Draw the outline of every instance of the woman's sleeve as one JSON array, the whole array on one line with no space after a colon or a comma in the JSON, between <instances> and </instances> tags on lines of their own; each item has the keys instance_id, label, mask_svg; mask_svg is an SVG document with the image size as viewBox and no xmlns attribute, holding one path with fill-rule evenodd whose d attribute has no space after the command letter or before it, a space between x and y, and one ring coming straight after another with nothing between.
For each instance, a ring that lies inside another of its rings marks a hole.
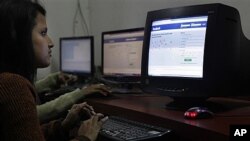
<instances>
[{"instance_id":1,"label":"woman's sleeve","mask_svg":"<svg viewBox=\"0 0 250 141\"><path fill-rule=\"evenodd\" d=\"M77 102L78 102L84 98L85 96L82 91L79 88L71 92L65 94L53 100L40 105L37 105L38 115L39 118L41 123L45 123L44 122L52 119L58 117L58 115L59 115L71 108L71 106Z\"/></svg>"},{"instance_id":2,"label":"woman's sleeve","mask_svg":"<svg viewBox=\"0 0 250 141\"><path fill-rule=\"evenodd\" d=\"M52 121L48 122L50 123L42 124L41 127L45 137L46 141L68 141L69 139L68 134L68 130L66 133L63 129L61 125L61 120L56 120Z\"/></svg>"},{"instance_id":3,"label":"woman's sleeve","mask_svg":"<svg viewBox=\"0 0 250 141\"><path fill-rule=\"evenodd\" d=\"M32 84L28 85L29 82L25 79L20 76L11 76L11 78L7 80L9 81L0 82L1 89L0 94L0 99L1 125L4 132L0 134L3 135L6 141L44 141L44 137L40 127L39 120L38 121L36 106L33 94L34 91L31 85Z\"/></svg>"}]
</instances>

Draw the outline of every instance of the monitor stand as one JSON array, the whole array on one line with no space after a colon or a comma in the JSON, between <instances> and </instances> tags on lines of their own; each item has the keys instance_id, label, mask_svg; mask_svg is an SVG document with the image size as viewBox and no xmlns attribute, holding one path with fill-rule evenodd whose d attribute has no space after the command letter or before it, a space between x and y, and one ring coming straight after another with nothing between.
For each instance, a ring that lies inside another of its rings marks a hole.
<instances>
[{"instance_id":1,"label":"monitor stand","mask_svg":"<svg viewBox=\"0 0 250 141\"><path fill-rule=\"evenodd\" d=\"M210 111L215 112L215 113L230 110L224 106L223 105L223 104L218 103L206 100L208 99L206 98L174 98L173 101L170 102L166 104L166 108L168 109L175 110L185 111L190 108L195 107L205 107L209 109Z\"/></svg>"}]
</instances>

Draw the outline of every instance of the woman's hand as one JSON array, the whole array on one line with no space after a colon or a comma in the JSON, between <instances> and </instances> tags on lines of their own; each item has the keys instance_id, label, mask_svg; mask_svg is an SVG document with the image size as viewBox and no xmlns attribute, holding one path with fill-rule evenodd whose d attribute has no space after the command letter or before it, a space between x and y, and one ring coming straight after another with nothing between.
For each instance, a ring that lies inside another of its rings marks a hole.
<instances>
[{"instance_id":1,"label":"woman's hand","mask_svg":"<svg viewBox=\"0 0 250 141\"><path fill-rule=\"evenodd\" d=\"M99 131L101 128L103 124L108 118L109 117L105 117L101 114L99 113L94 115L89 119L84 121L83 121L79 129L78 130L78 136L84 136L88 138L92 141L95 141L98 135Z\"/></svg>"},{"instance_id":2,"label":"woman's hand","mask_svg":"<svg viewBox=\"0 0 250 141\"><path fill-rule=\"evenodd\" d=\"M85 120L90 118L91 116L97 114L94 111L93 107L89 105L85 102L84 103L78 104L74 104L67 115L65 119L63 120L62 125L63 129L66 131L67 131L72 128L79 123L80 123L80 120Z\"/></svg>"},{"instance_id":3,"label":"woman's hand","mask_svg":"<svg viewBox=\"0 0 250 141\"><path fill-rule=\"evenodd\" d=\"M82 89L83 93L87 96L95 93L99 93L105 96L109 95L110 93L110 88L103 84L91 84L93 85L84 86Z\"/></svg>"}]
</instances>

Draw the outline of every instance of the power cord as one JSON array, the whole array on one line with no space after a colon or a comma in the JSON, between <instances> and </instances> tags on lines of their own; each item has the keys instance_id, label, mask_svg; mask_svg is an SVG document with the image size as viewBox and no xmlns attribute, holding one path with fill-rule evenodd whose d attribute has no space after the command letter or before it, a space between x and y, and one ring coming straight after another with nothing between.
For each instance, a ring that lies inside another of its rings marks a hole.
<instances>
[{"instance_id":1,"label":"power cord","mask_svg":"<svg viewBox=\"0 0 250 141\"><path fill-rule=\"evenodd\" d=\"M77 0L77 6L73 21L73 33L74 37L76 33L75 34L76 27L76 23L78 23L77 18L79 12L80 18L80 23L82 28L85 33L86 31L86 35L89 35L88 24L87 26L86 20L84 16L82 11L81 6L80 0Z\"/></svg>"}]
</instances>

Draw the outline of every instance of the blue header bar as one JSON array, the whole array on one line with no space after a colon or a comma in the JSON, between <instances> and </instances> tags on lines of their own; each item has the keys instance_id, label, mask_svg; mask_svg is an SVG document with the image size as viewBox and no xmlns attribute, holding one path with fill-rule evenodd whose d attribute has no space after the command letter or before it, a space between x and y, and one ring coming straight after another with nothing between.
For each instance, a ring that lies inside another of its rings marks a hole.
<instances>
[{"instance_id":1,"label":"blue header bar","mask_svg":"<svg viewBox=\"0 0 250 141\"><path fill-rule=\"evenodd\" d=\"M152 29L150 30L155 31L166 30L177 29L192 28L198 28L207 27L207 21L204 21L200 22L188 22L184 23L168 24L160 25L156 26L152 26Z\"/></svg>"}]
</instances>

